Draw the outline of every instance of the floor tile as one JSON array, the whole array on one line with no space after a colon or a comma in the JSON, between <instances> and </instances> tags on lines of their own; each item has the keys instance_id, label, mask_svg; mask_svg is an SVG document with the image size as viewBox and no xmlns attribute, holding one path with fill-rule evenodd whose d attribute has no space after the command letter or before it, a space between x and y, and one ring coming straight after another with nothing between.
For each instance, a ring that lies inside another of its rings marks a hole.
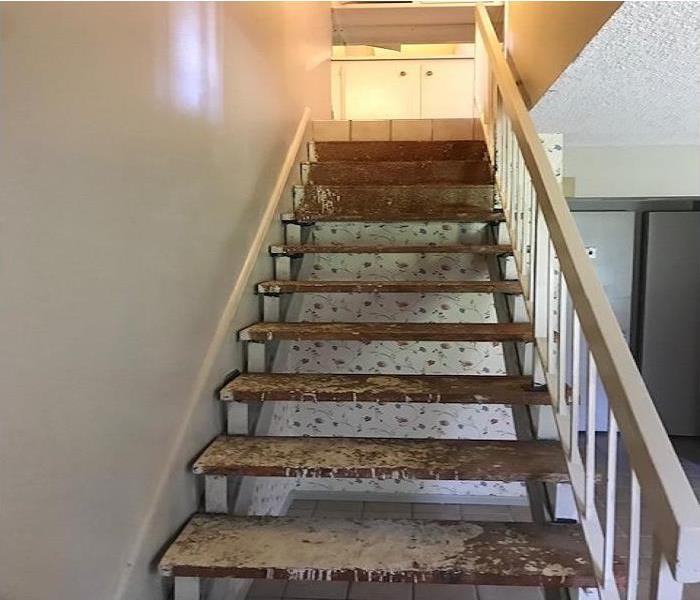
<instances>
[{"instance_id":1,"label":"floor tile","mask_svg":"<svg viewBox=\"0 0 700 600\"><path fill-rule=\"evenodd\" d=\"M384 502L365 502L363 516L377 518L411 518L411 503Z\"/></svg>"},{"instance_id":2,"label":"floor tile","mask_svg":"<svg viewBox=\"0 0 700 600\"><path fill-rule=\"evenodd\" d=\"M277 580L256 579L252 583L248 593L247 598L251 599L270 600L282 598L285 587L287 584L287 580Z\"/></svg>"},{"instance_id":3,"label":"floor tile","mask_svg":"<svg viewBox=\"0 0 700 600\"><path fill-rule=\"evenodd\" d=\"M461 520L460 505L454 504L438 504L414 503L412 506L413 518L424 519L451 520Z\"/></svg>"},{"instance_id":4,"label":"floor tile","mask_svg":"<svg viewBox=\"0 0 700 600\"><path fill-rule=\"evenodd\" d=\"M443 584L416 584L414 587L414 600L478 600L475 586Z\"/></svg>"},{"instance_id":5,"label":"floor tile","mask_svg":"<svg viewBox=\"0 0 700 600\"><path fill-rule=\"evenodd\" d=\"M506 587L502 586L478 586L478 596L479 600L544 600L544 596L542 592L539 588L510 586Z\"/></svg>"},{"instance_id":6,"label":"floor tile","mask_svg":"<svg viewBox=\"0 0 700 600\"><path fill-rule=\"evenodd\" d=\"M285 599L295 599L332 600L344 600L347 596L349 586L349 582L331 582L289 581L284 594Z\"/></svg>"},{"instance_id":7,"label":"floor tile","mask_svg":"<svg viewBox=\"0 0 700 600\"><path fill-rule=\"evenodd\" d=\"M413 584L409 583L378 583L356 582L350 585L349 600L412 600L413 596Z\"/></svg>"},{"instance_id":8,"label":"floor tile","mask_svg":"<svg viewBox=\"0 0 700 600\"><path fill-rule=\"evenodd\" d=\"M462 520L473 521L513 521L509 506L489 505L479 505L465 504L460 507L460 513Z\"/></svg>"}]
</instances>

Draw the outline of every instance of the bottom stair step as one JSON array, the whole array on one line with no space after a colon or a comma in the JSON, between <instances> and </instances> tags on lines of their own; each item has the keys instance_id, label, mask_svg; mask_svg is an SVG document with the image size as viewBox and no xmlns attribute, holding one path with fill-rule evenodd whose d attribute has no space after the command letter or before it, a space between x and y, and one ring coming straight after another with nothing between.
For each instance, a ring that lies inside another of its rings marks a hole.
<instances>
[{"instance_id":1,"label":"bottom stair step","mask_svg":"<svg viewBox=\"0 0 700 600\"><path fill-rule=\"evenodd\" d=\"M595 585L593 570L579 525L420 520L350 519L327 518L315 519L280 517L239 517L195 514L160 561L160 573L166 576L254 578L326 581L335 580L389 582L409 582L564 587L590 587Z\"/></svg>"}]
</instances>

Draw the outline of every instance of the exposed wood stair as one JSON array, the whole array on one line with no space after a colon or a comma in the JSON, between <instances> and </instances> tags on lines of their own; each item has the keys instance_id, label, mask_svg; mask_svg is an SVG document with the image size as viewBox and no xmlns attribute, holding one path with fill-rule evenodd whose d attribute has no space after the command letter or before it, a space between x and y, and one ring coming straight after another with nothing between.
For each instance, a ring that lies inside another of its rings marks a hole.
<instances>
[{"instance_id":1,"label":"exposed wood stair","mask_svg":"<svg viewBox=\"0 0 700 600\"><path fill-rule=\"evenodd\" d=\"M297 322L269 323L254 324L239 333L239 340L260 342L286 340L329 340L340 341L344 340L375 341L463 341L467 342L486 341L497 342L512 341L527 342L533 340L532 329L529 323L400 323L372 322L368 323L316 322Z\"/></svg>"},{"instance_id":2,"label":"exposed wood stair","mask_svg":"<svg viewBox=\"0 0 700 600\"><path fill-rule=\"evenodd\" d=\"M298 245L282 245L269 247L272 256L294 256L308 254L386 254L392 253L403 254L411 253L416 254L446 254L453 253L494 255L506 255L511 253L511 247L506 245L492 244L459 244L439 245L435 244L413 245L366 245L344 244L302 244Z\"/></svg>"},{"instance_id":3,"label":"exposed wood stair","mask_svg":"<svg viewBox=\"0 0 700 600\"><path fill-rule=\"evenodd\" d=\"M349 478L511 481L534 480L552 482L568 481L564 460L558 442L538 441L397 439L320 437L268 437L222 436L214 440L194 464L193 469L196 474L265 476L272 477L317 477Z\"/></svg>"},{"instance_id":4,"label":"exposed wood stair","mask_svg":"<svg viewBox=\"0 0 700 600\"><path fill-rule=\"evenodd\" d=\"M318 280L303 281L299 280L277 280L258 283L258 293L267 294L300 293L409 293L495 293L518 294L522 291L519 281L503 281L499 282L485 281L390 281L340 281Z\"/></svg>"},{"instance_id":5,"label":"exposed wood stair","mask_svg":"<svg viewBox=\"0 0 700 600\"><path fill-rule=\"evenodd\" d=\"M374 402L399 403L406 402L427 403L548 405L550 401L547 391L533 389L530 377L499 376L397 375L323 374L245 373L235 378L220 391L221 401L252 402L274 401L349 402Z\"/></svg>"},{"instance_id":6,"label":"exposed wood stair","mask_svg":"<svg viewBox=\"0 0 700 600\"><path fill-rule=\"evenodd\" d=\"M447 583L564 587L587 587L595 584L593 568L578 524L470 522L396 519L390 520L316 519L209 514L195 514L160 561L160 572L166 576ZM493 176L483 141L442 142L317 142L310 145L308 162L302 165L303 185L294 188L294 212L282 216L283 222L304 225L320 222L397 223L434 221L499 225L504 215L494 208ZM259 476L289 478L409 479L562 483L569 480L560 443L552 441L334 437L262 437L225 434L213 440L192 465L194 473L206 477ZM275 402L471 404L499 404L522 407L551 404L547 390L533 388L532 377L505 375L422 375L259 372L241 374L227 383L220 392L221 401L237 406ZM282 341L447 342L530 344L534 339L530 322L278 322L274 319L250 325L239 332L239 339L250 346ZM408 293L503 294L511 298L522 293L518 280L435 280L405 281L359 277L356 281L277 279L258 283L257 292L278 303L276 296L301 293L346 294ZM486 243L318 243L297 241L270 247L274 260L301 258L309 254L475 254L500 260L512 253L509 244Z\"/></svg>"},{"instance_id":7,"label":"exposed wood stair","mask_svg":"<svg viewBox=\"0 0 700 600\"><path fill-rule=\"evenodd\" d=\"M328 581L332 580L538 586L590 586L594 584L593 569L579 527L565 524L536 525L523 523L501 523L394 519L386 520L323 519L314 521L303 518L275 517L238 517L199 514L193 517L160 562L161 573L174 576L300 579L312 581Z\"/></svg>"}]
</instances>

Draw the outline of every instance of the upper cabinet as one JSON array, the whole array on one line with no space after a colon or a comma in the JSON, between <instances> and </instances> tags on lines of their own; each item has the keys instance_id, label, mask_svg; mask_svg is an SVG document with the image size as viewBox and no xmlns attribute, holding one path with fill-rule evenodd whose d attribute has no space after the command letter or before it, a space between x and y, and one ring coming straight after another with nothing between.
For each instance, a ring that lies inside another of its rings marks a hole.
<instances>
[{"instance_id":1,"label":"upper cabinet","mask_svg":"<svg viewBox=\"0 0 700 600\"><path fill-rule=\"evenodd\" d=\"M421 118L471 118L474 114L474 61L467 59L458 60L454 59L447 60L436 60L420 62L420 88Z\"/></svg>"},{"instance_id":2,"label":"upper cabinet","mask_svg":"<svg viewBox=\"0 0 700 600\"><path fill-rule=\"evenodd\" d=\"M333 89L332 88L334 118L359 120L368 119L467 118L474 115L474 59L441 59L395 60L348 60L334 61L332 65Z\"/></svg>"}]
</instances>

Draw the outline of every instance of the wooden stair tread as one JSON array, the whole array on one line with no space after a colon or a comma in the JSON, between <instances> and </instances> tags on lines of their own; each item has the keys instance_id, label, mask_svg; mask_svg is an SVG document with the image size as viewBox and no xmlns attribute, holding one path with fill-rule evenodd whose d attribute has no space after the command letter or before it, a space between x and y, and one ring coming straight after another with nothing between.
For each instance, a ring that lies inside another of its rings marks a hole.
<instances>
[{"instance_id":1,"label":"wooden stair tread","mask_svg":"<svg viewBox=\"0 0 700 600\"><path fill-rule=\"evenodd\" d=\"M193 470L196 474L280 477L298 477L441 480L484 481L529 481L560 482L569 481L561 444L555 441L455 440L342 437L270 437L220 436L213 441L194 463Z\"/></svg>"},{"instance_id":2,"label":"wooden stair tread","mask_svg":"<svg viewBox=\"0 0 700 600\"><path fill-rule=\"evenodd\" d=\"M285 222L305 223L324 222L395 222L399 223L406 222L432 222L430 221L469 223L476 223L501 222L505 220L504 212L498 211L474 211L438 210L422 207L420 212L405 214L396 213L382 214L377 213L371 214L364 214L348 212L335 212L331 214L322 212L298 211L283 214L281 218Z\"/></svg>"},{"instance_id":3,"label":"wooden stair tread","mask_svg":"<svg viewBox=\"0 0 700 600\"><path fill-rule=\"evenodd\" d=\"M376 281L318 280L272 280L259 283L257 289L259 293L269 294L318 292L325 293L480 293L497 293L518 294L523 293L519 281L390 281L380 280Z\"/></svg>"},{"instance_id":4,"label":"wooden stair tread","mask_svg":"<svg viewBox=\"0 0 700 600\"><path fill-rule=\"evenodd\" d=\"M351 214L366 218L373 216L407 216L425 213L426 209L448 214L491 210L494 202L494 185L432 184L408 185L318 185L308 184L304 186L296 186L294 192L294 209L297 214L346 215Z\"/></svg>"},{"instance_id":5,"label":"wooden stair tread","mask_svg":"<svg viewBox=\"0 0 700 600\"><path fill-rule=\"evenodd\" d=\"M361 245L349 244L302 244L298 245L272 245L269 252L273 255L295 255L316 253L317 254L385 254L395 253L399 254L408 253L424 254L437 253L509 254L513 251L510 245L486 244L451 244L439 245L435 244L411 245L371 245L365 244Z\"/></svg>"},{"instance_id":6,"label":"wooden stair tread","mask_svg":"<svg viewBox=\"0 0 700 600\"><path fill-rule=\"evenodd\" d=\"M346 161L306 163L302 165L306 183L326 185L390 185L394 184L409 185L442 183L449 184L471 184L480 185L493 183L493 170L487 161L479 160L435 160L413 161Z\"/></svg>"},{"instance_id":7,"label":"wooden stair tread","mask_svg":"<svg viewBox=\"0 0 700 600\"><path fill-rule=\"evenodd\" d=\"M452 141L359 141L337 142L314 142L312 156L313 162L330 161L349 161L358 162L381 161L418 161L451 160L488 161L487 149L484 141L470 140L456 140Z\"/></svg>"},{"instance_id":8,"label":"wooden stair tread","mask_svg":"<svg viewBox=\"0 0 700 600\"><path fill-rule=\"evenodd\" d=\"M389 341L533 341L532 326L528 323L406 323L384 322L264 322L254 324L240 331L239 339L243 341L306 340L332 340Z\"/></svg>"},{"instance_id":9,"label":"wooden stair tread","mask_svg":"<svg viewBox=\"0 0 700 600\"><path fill-rule=\"evenodd\" d=\"M571 587L587 587L596 585L589 554L579 526L572 524L549 524L443 521L435 520L322 518L206 515L198 514L193 516L160 561L160 573L165 576L287 579L321 581L338 580L388 582L412 582Z\"/></svg>"},{"instance_id":10,"label":"wooden stair tread","mask_svg":"<svg viewBox=\"0 0 700 600\"><path fill-rule=\"evenodd\" d=\"M532 389L532 379L528 377L473 375L404 375L324 374L244 373L231 381L220 391L220 399L226 401L253 401L376 402L473 403L547 405L551 402L547 391Z\"/></svg>"}]
</instances>

